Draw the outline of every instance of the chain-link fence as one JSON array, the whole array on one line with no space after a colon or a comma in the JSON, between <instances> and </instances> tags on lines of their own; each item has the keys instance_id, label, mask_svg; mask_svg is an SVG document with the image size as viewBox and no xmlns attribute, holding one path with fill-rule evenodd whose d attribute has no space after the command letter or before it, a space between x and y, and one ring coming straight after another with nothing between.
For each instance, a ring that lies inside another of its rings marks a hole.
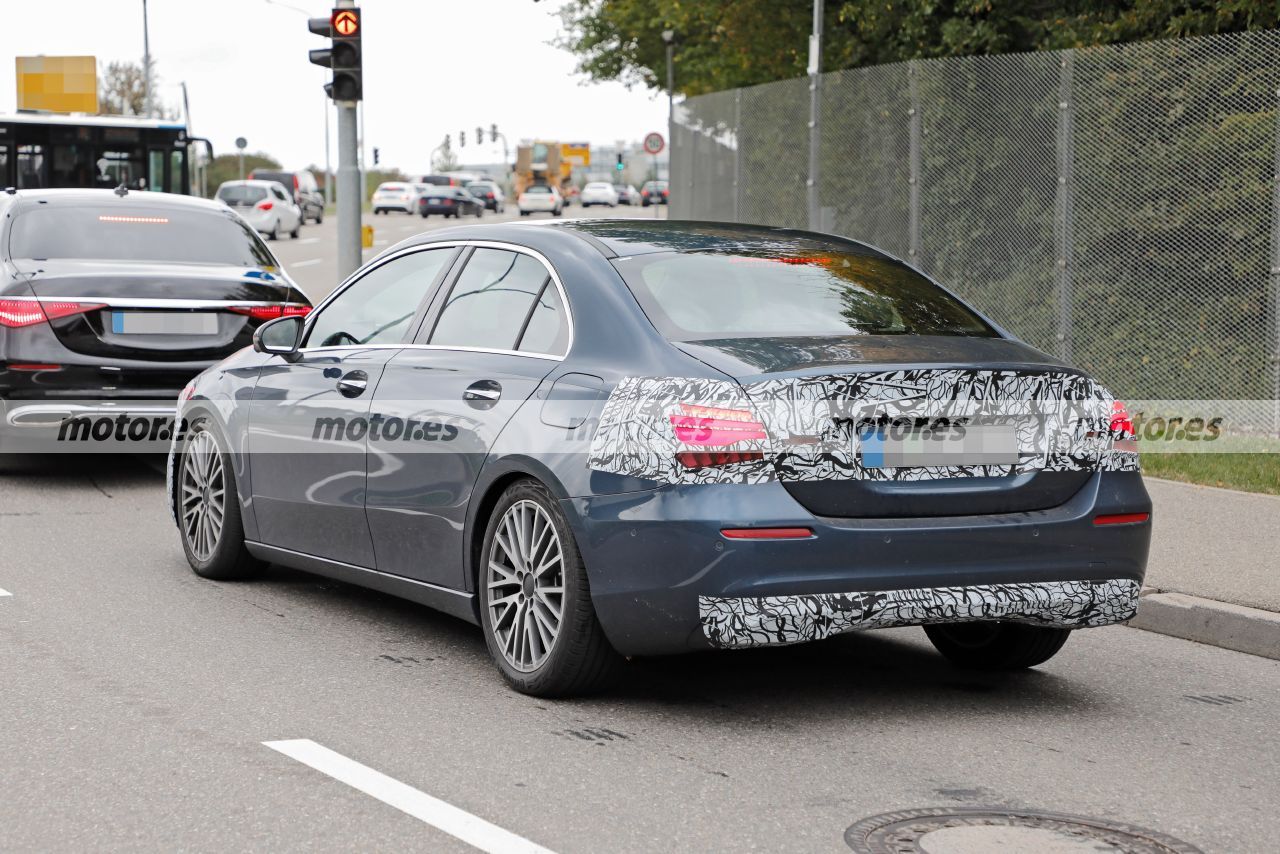
<instances>
[{"instance_id":1,"label":"chain-link fence","mask_svg":"<svg viewBox=\"0 0 1280 854\"><path fill-rule=\"evenodd\" d=\"M1249 419L1280 433L1280 428L1280 283L1280 30L1057 52L918 61L825 74L820 81L818 215L812 223L808 206L809 80L795 79L692 98L677 107L673 138L671 198L673 217L811 227L860 239L903 257L932 274L1022 338L1097 375L1120 395L1151 399L1226 399L1258 401Z\"/></svg>"}]
</instances>

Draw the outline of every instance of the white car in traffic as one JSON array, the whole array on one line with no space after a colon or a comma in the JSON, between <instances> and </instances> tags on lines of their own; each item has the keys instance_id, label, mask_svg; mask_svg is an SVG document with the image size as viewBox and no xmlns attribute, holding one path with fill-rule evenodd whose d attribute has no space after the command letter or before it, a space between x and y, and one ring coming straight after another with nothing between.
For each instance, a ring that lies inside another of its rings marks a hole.
<instances>
[{"instance_id":1,"label":"white car in traffic","mask_svg":"<svg viewBox=\"0 0 1280 854\"><path fill-rule=\"evenodd\" d=\"M382 214L394 210L410 214L417 213L417 205L419 193L415 185L403 182L388 182L379 185L373 194L371 204L374 214Z\"/></svg>"},{"instance_id":2,"label":"white car in traffic","mask_svg":"<svg viewBox=\"0 0 1280 854\"><path fill-rule=\"evenodd\" d=\"M534 212L549 212L554 216L561 216L564 206L564 199L556 188L548 185L532 185L520 194L517 202L521 216L526 216Z\"/></svg>"},{"instance_id":3,"label":"white car in traffic","mask_svg":"<svg viewBox=\"0 0 1280 854\"><path fill-rule=\"evenodd\" d=\"M612 184L605 182L590 182L585 186L580 195L580 201L583 207L595 205L607 205L611 207L616 207L619 201L618 192Z\"/></svg>"},{"instance_id":4,"label":"white car in traffic","mask_svg":"<svg viewBox=\"0 0 1280 854\"><path fill-rule=\"evenodd\" d=\"M232 208L256 230L272 240L278 239L281 232L285 232L295 239L299 237L302 223L302 212L290 194L280 182L261 180L238 180L225 182L219 186L215 198Z\"/></svg>"}]
</instances>

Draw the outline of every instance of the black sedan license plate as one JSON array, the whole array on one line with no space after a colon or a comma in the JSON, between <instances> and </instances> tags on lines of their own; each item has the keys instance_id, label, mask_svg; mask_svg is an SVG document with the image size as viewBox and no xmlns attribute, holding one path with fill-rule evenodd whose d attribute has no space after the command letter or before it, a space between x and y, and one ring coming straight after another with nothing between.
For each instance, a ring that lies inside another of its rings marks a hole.
<instances>
[{"instance_id":1,"label":"black sedan license plate","mask_svg":"<svg viewBox=\"0 0 1280 854\"><path fill-rule=\"evenodd\" d=\"M207 312L137 312L117 311L112 313L112 332L118 334L210 335L218 334L218 319L215 314Z\"/></svg>"}]
</instances>

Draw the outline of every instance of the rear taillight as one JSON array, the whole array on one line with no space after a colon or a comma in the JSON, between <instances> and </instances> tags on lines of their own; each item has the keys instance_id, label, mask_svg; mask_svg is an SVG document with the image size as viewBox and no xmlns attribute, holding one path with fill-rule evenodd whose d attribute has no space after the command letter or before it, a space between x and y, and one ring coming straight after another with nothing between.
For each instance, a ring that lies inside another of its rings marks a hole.
<instances>
[{"instance_id":1,"label":"rear taillight","mask_svg":"<svg viewBox=\"0 0 1280 854\"><path fill-rule=\"evenodd\" d=\"M311 306L288 304L262 304L249 306L231 306L228 310L234 313L245 315L257 320L264 321L290 316L305 316L311 311Z\"/></svg>"},{"instance_id":2,"label":"rear taillight","mask_svg":"<svg viewBox=\"0 0 1280 854\"><path fill-rule=\"evenodd\" d=\"M101 303L85 303L70 301L49 301L0 299L0 327L19 328L34 325L103 308L106 306Z\"/></svg>"},{"instance_id":3,"label":"rear taillight","mask_svg":"<svg viewBox=\"0 0 1280 854\"><path fill-rule=\"evenodd\" d=\"M263 200L256 204L255 208L259 210L266 211L272 210L273 206L273 202L269 200Z\"/></svg>"},{"instance_id":4,"label":"rear taillight","mask_svg":"<svg viewBox=\"0 0 1280 854\"><path fill-rule=\"evenodd\" d=\"M685 468L696 469L764 459L764 452L757 448L737 449L730 447L744 441L768 439L763 425L750 410L718 407L681 403L680 412L669 415L676 439L686 448L676 452L676 459Z\"/></svg>"},{"instance_id":5,"label":"rear taillight","mask_svg":"<svg viewBox=\"0 0 1280 854\"><path fill-rule=\"evenodd\" d=\"M8 369L12 371L27 372L47 372L62 371L62 366L57 364L35 363L15 363L8 365Z\"/></svg>"},{"instance_id":6,"label":"rear taillight","mask_svg":"<svg viewBox=\"0 0 1280 854\"><path fill-rule=\"evenodd\" d=\"M745 440L767 438L763 424L757 420L752 412L744 410L713 407L681 403L681 414L670 414L670 420L675 430L676 438L684 444L708 447L721 447Z\"/></svg>"},{"instance_id":7,"label":"rear taillight","mask_svg":"<svg viewBox=\"0 0 1280 854\"><path fill-rule=\"evenodd\" d=\"M495 194L493 193L487 193L486 195L486 199L493 199L495 198Z\"/></svg>"},{"instance_id":8,"label":"rear taillight","mask_svg":"<svg viewBox=\"0 0 1280 854\"><path fill-rule=\"evenodd\" d=\"M1127 411L1126 405L1119 401L1113 401L1109 423L1109 431L1112 441L1113 450L1132 453L1137 452L1136 434L1132 420Z\"/></svg>"}]
</instances>

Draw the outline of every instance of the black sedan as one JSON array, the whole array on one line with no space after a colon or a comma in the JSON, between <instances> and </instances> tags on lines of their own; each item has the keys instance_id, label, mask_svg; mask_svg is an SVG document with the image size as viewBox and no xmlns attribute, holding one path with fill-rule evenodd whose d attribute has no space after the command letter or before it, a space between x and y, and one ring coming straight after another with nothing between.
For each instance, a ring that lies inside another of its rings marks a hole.
<instances>
[{"instance_id":1,"label":"black sedan","mask_svg":"<svg viewBox=\"0 0 1280 854\"><path fill-rule=\"evenodd\" d=\"M254 346L198 377L182 410L192 430L172 450L170 505L190 568L206 578L245 578L272 562L369 586L478 623L498 669L517 690L549 696L597 689L626 657L797 643L863 629L922 625L941 653L963 667L1016 670L1052 658L1073 630L1121 622L1133 616L1146 565L1151 511L1125 410L1095 379L1017 340L915 269L863 243L800 231L706 223L627 219L449 228L415 236L372 260L306 318L284 318L259 328Z\"/></svg>"},{"instance_id":2,"label":"black sedan","mask_svg":"<svg viewBox=\"0 0 1280 854\"><path fill-rule=\"evenodd\" d=\"M254 332L264 321L309 312L310 301L284 273L263 240L242 217L218 202L160 193L126 192L122 190L25 190L0 192L0 441L8 450L45 443L51 430L70 418L171 414L178 395L190 378L250 343Z\"/></svg>"},{"instance_id":3,"label":"black sedan","mask_svg":"<svg viewBox=\"0 0 1280 854\"><path fill-rule=\"evenodd\" d=\"M463 215L471 215L478 218L484 215L485 203L461 187L447 186L434 186L423 191L418 199L418 209L421 216L425 218L432 214L440 214L446 217L459 217Z\"/></svg>"}]
</instances>

